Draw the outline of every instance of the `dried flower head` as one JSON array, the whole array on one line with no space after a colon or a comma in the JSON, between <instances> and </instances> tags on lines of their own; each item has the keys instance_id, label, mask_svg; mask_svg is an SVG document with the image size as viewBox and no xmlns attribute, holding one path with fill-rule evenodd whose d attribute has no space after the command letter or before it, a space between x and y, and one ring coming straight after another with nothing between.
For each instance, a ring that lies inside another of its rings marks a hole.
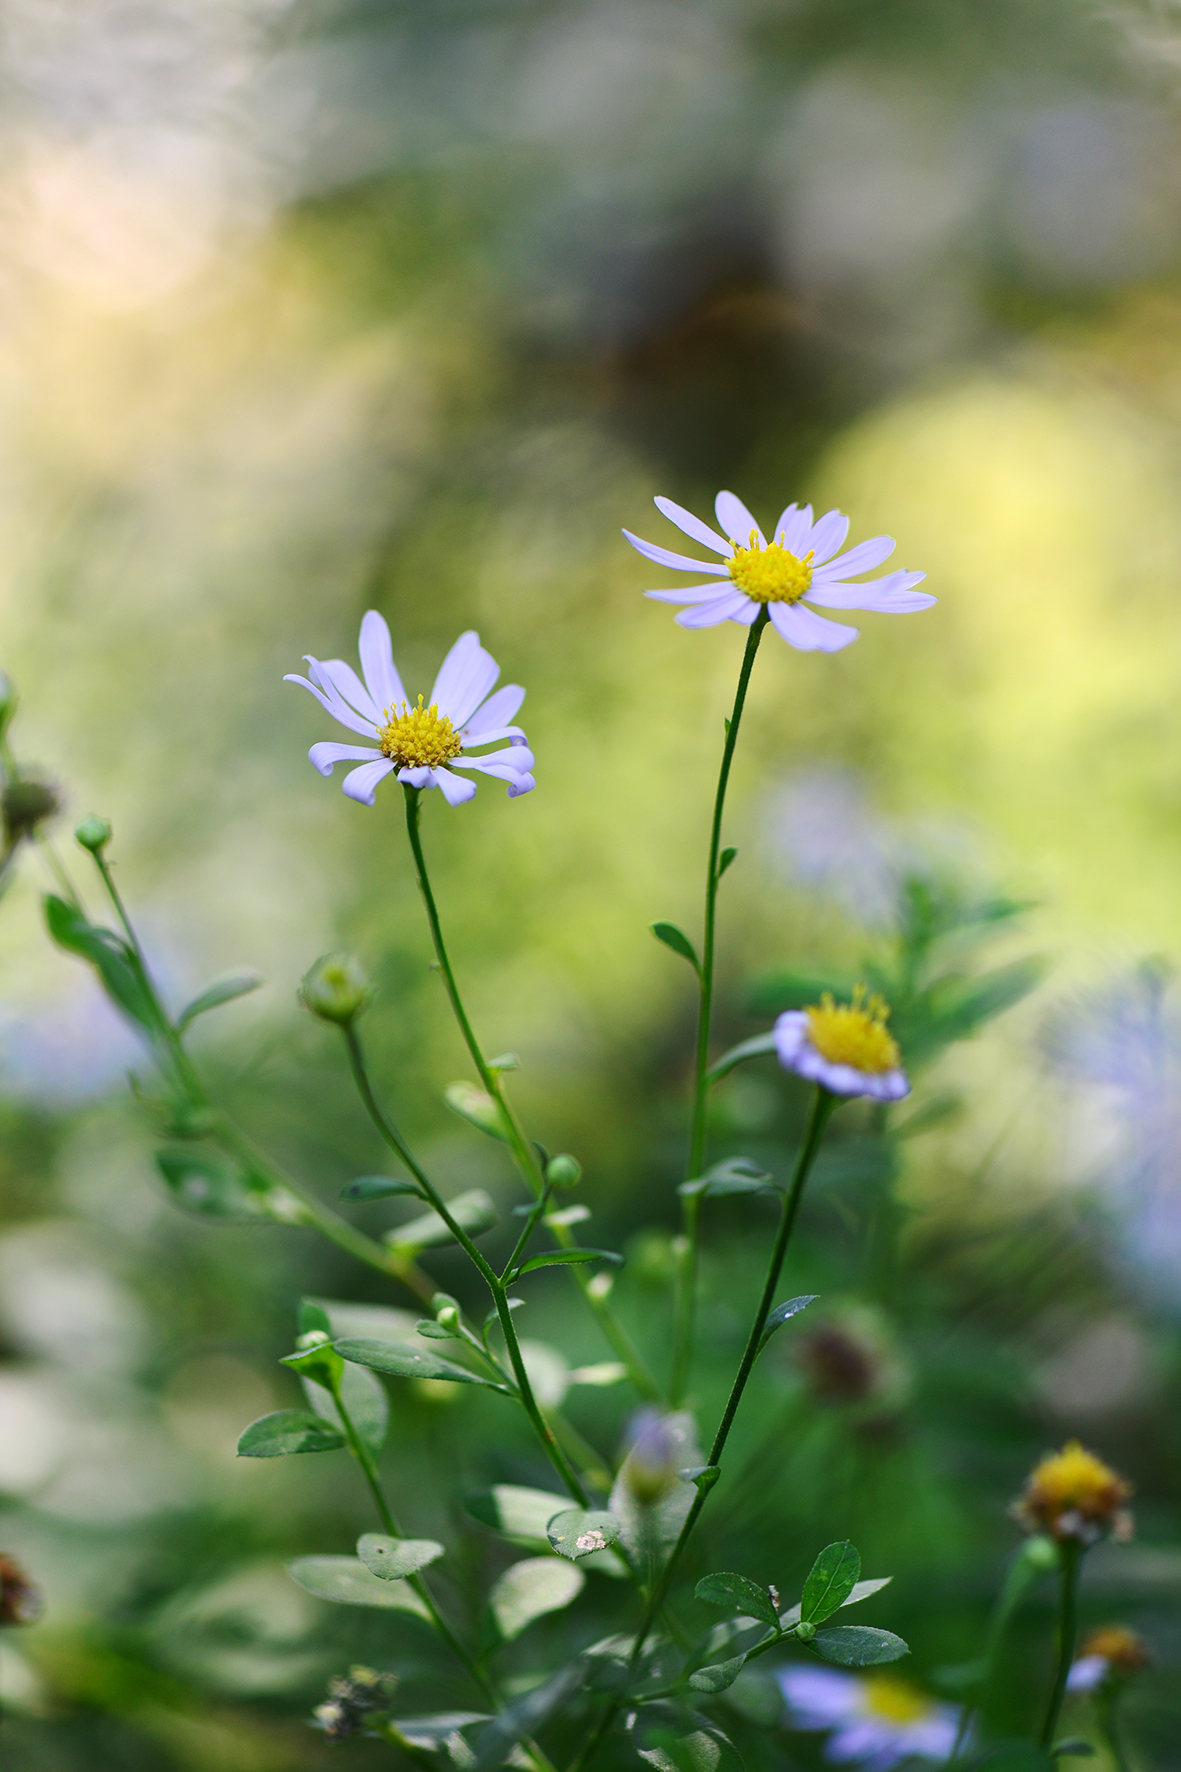
<instances>
[{"instance_id":1,"label":"dried flower head","mask_svg":"<svg viewBox=\"0 0 1181 1772\"><path fill-rule=\"evenodd\" d=\"M390 1672L380 1673L363 1666L353 1666L347 1676L337 1676L329 1682L329 1699L317 1707L313 1713L315 1724L332 1739L339 1739L360 1732L368 1714L386 1709L397 1685L397 1677Z\"/></svg>"},{"instance_id":2,"label":"dried flower head","mask_svg":"<svg viewBox=\"0 0 1181 1772\"><path fill-rule=\"evenodd\" d=\"M57 812L61 803L58 792L49 784L38 779L17 777L9 781L0 795L0 809L6 842L10 848L22 839L34 835L38 826Z\"/></svg>"},{"instance_id":3,"label":"dried flower head","mask_svg":"<svg viewBox=\"0 0 1181 1772\"><path fill-rule=\"evenodd\" d=\"M1028 1478L1022 1495L1012 1508L1013 1515L1030 1531L1043 1531L1060 1540L1075 1540L1087 1546L1110 1534L1123 1541L1132 1535L1132 1515L1125 1505L1132 1492L1132 1486L1074 1439L1061 1450L1042 1459Z\"/></svg>"},{"instance_id":4,"label":"dried flower head","mask_svg":"<svg viewBox=\"0 0 1181 1772\"><path fill-rule=\"evenodd\" d=\"M32 1623L41 1613L43 1603L41 1593L28 1578L18 1563L6 1554L0 1552L0 1627Z\"/></svg>"}]
</instances>

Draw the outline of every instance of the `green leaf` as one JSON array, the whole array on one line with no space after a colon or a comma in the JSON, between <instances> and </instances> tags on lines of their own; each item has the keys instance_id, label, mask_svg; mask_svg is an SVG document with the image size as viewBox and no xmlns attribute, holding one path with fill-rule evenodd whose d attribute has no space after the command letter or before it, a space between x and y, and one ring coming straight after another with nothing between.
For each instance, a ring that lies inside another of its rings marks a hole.
<instances>
[{"instance_id":1,"label":"green leaf","mask_svg":"<svg viewBox=\"0 0 1181 1772\"><path fill-rule=\"evenodd\" d=\"M478 1733L474 1741L475 1759L468 1772L489 1772L515 1763L514 1747L523 1737L536 1734L551 1718L563 1711L583 1682L583 1668L577 1657L543 1683L530 1689Z\"/></svg>"},{"instance_id":2,"label":"green leaf","mask_svg":"<svg viewBox=\"0 0 1181 1772\"><path fill-rule=\"evenodd\" d=\"M433 1319L420 1319L415 1326L417 1334L428 1339L448 1340L463 1339L454 1332Z\"/></svg>"},{"instance_id":3,"label":"green leaf","mask_svg":"<svg viewBox=\"0 0 1181 1772\"><path fill-rule=\"evenodd\" d=\"M639 1749L639 1757L662 1772L744 1772L744 1764L735 1746L721 1730L702 1719L694 1719L700 1726L679 1733L665 1728L648 1731L646 1737L650 1745Z\"/></svg>"},{"instance_id":4,"label":"green leaf","mask_svg":"<svg viewBox=\"0 0 1181 1772\"><path fill-rule=\"evenodd\" d=\"M891 1583L892 1577L857 1580L847 1598L842 1603L842 1607L853 1605L879 1591ZM801 1607L799 1602L781 1616L781 1624L786 1627L799 1621L801 1616Z\"/></svg>"},{"instance_id":5,"label":"green leaf","mask_svg":"<svg viewBox=\"0 0 1181 1772\"><path fill-rule=\"evenodd\" d=\"M1052 1760L1064 1756L1082 1757L1087 1758L1096 1756L1096 1750L1093 1745L1081 1738L1071 1737L1055 1742L1051 1747L1049 1751Z\"/></svg>"},{"instance_id":6,"label":"green leaf","mask_svg":"<svg viewBox=\"0 0 1181 1772\"><path fill-rule=\"evenodd\" d=\"M289 1223L302 1223L307 1216L303 1205L288 1190L254 1174L220 1154L182 1146L164 1148L156 1153L156 1165L175 1203L197 1216L227 1220L264 1218Z\"/></svg>"},{"instance_id":7,"label":"green leaf","mask_svg":"<svg viewBox=\"0 0 1181 1772\"><path fill-rule=\"evenodd\" d=\"M357 1434L375 1456L380 1453L387 1435L389 1423L389 1399L385 1387L375 1373L358 1364L343 1364L338 1381L347 1413ZM305 1373L302 1380L306 1396L313 1409L334 1425L342 1427L340 1416L331 1392Z\"/></svg>"},{"instance_id":8,"label":"green leaf","mask_svg":"<svg viewBox=\"0 0 1181 1772\"><path fill-rule=\"evenodd\" d=\"M730 1687L741 1672L745 1661L745 1655L740 1655L723 1662L710 1665L699 1669L689 1676L688 1684L691 1688L706 1693L717 1693Z\"/></svg>"},{"instance_id":9,"label":"green leaf","mask_svg":"<svg viewBox=\"0 0 1181 1772\"><path fill-rule=\"evenodd\" d=\"M818 1631L810 1646L825 1660L841 1666L854 1667L871 1666L894 1661L909 1653L908 1646L901 1638L888 1631L865 1626L838 1626Z\"/></svg>"},{"instance_id":10,"label":"green leaf","mask_svg":"<svg viewBox=\"0 0 1181 1772\"><path fill-rule=\"evenodd\" d=\"M776 1049L776 1041L773 1031L744 1040L724 1053L707 1072L707 1080L715 1083L739 1065L749 1059L774 1053Z\"/></svg>"},{"instance_id":11,"label":"green leaf","mask_svg":"<svg viewBox=\"0 0 1181 1772\"><path fill-rule=\"evenodd\" d=\"M444 1099L455 1112L485 1133L502 1141L509 1142L510 1130L502 1109L495 1098L477 1086L466 1081L457 1081L447 1086L444 1092Z\"/></svg>"},{"instance_id":12,"label":"green leaf","mask_svg":"<svg viewBox=\"0 0 1181 1772\"><path fill-rule=\"evenodd\" d=\"M346 1445L344 1436L319 1416L299 1411L290 1410L272 1413L257 1420L248 1426L240 1437L237 1449L239 1457L268 1457L340 1449Z\"/></svg>"},{"instance_id":13,"label":"green leaf","mask_svg":"<svg viewBox=\"0 0 1181 1772\"><path fill-rule=\"evenodd\" d=\"M328 1314L321 1305L313 1300L303 1299L298 1310L298 1333L302 1335L314 1332L319 1332L332 1336L332 1326Z\"/></svg>"},{"instance_id":14,"label":"green leaf","mask_svg":"<svg viewBox=\"0 0 1181 1772\"><path fill-rule=\"evenodd\" d=\"M569 1497L516 1485L497 1485L470 1495L464 1500L467 1511L480 1522L514 1540L545 1545L548 1541L548 1526L555 1516L569 1509Z\"/></svg>"},{"instance_id":15,"label":"green leaf","mask_svg":"<svg viewBox=\"0 0 1181 1772\"><path fill-rule=\"evenodd\" d=\"M819 1553L805 1582L801 1599L801 1619L807 1623L819 1623L845 1604L859 1578L861 1565L860 1554L848 1540L831 1543Z\"/></svg>"},{"instance_id":16,"label":"green leaf","mask_svg":"<svg viewBox=\"0 0 1181 1772\"><path fill-rule=\"evenodd\" d=\"M678 1192L685 1197L700 1195L710 1197L723 1197L732 1195L775 1191L770 1174L749 1159L742 1157L732 1157L715 1164L702 1176L679 1185Z\"/></svg>"},{"instance_id":17,"label":"green leaf","mask_svg":"<svg viewBox=\"0 0 1181 1772\"><path fill-rule=\"evenodd\" d=\"M340 1198L355 1201L369 1201L398 1196L412 1196L420 1199L424 1197L417 1185L412 1181L379 1175L366 1175L351 1181L341 1191Z\"/></svg>"},{"instance_id":18,"label":"green leaf","mask_svg":"<svg viewBox=\"0 0 1181 1772\"><path fill-rule=\"evenodd\" d=\"M736 859L738 852L738 848L732 846L723 849L720 855L717 870L717 878L720 879Z\"/></svg>"},{"instance_id":19,"label":"green leaf","mask_svg":"<svg viewBox=\"0 0 1181 1772\"><path fill-rule=\"evenodd\" d=\"M621 1522L607 1511L572 1509L563 1511L550 1520L547 1530L548 1543L558 1554L572 1561L605 1549L616 1541L622 1528Z\"/></svg>"},{"instance_id":20,"label":"green leaf","mask_svg":"<svg viewBox=\"0 0 1181 1772\"><path fill-rule=\"evenodd\" d=\"M358 1541L357 1554L371 1573L383 1581L392 1581L404 1578L433 1563L444 1554L444 1547L435 1541L403 1539L397 1539L381 1534L366 1534Z\"/></svg>"},{"instance_id":21,"label":"green leaf","mask_svg":"<svg viewBox=\"0 0 1181 1772\"><path fill-rule=\"evenodd\" d=\"M405 1581L379 1581L359 1558L343 1556L306 1556L287 1564L288 1572L298 1585L318 1598L335 1603L405 1611L429 1620L429 1613L423 1602Z\"/></svg>"},{"instance_id":22,"label":"green leaf","mask_svg":"<svg viewBox=\"0 0 1181 1772\"><path fill-rule=\"evenodd\" d=\"M181 1012L175 1024L178 1033L182 1033L196 1017L226 1003L234 1000L260 987L264 981L261 975L251 970L228 975L214 982L192 1000Z\"/></svg>"},{"instance_id":23,"label":"green leaf","mask_svg":"<svg viewBox=\"0 0 1181 1772\"><path fill-rule=\"evenodd\" d=\"M585 1574L570 1563L549 1557L529 1558L510 1566L493 1586L490 1597L491 1612L501 1638L508 1642L518 1635L535 1619L566 1606L580 1593L585 1582Z\"/></svg>"},{"instance_id":24,"label":"green leaf","mask_svg":"<svg viewBox=\"0 0 1181 1772\"><path fill-rule=\"evenodd\" d=\"M698 1582L694 1593L697 1599L751 1616L777 1629L779 1625L778 1615L767 1588L760 1586L742 1575L729 1572L723 1572L708 1575Z\"/></svg>"},{"instance_id":25,"label":"green leaf","mask_svg":"<svg viewBox=\"0 0 1181 1772\"><path fill-rule=\"evenodd\" d=\"M344 1360L390 1375L412 1378L445 1380L450 1382L474 1384L504 1392L507 1387L427 1351L397 1343L359 1338L347 1338L335 1343L336 1350Z\"/></svg>"},{"instance_id":26,"label":"green leaf","mask_svg":"<svg viewBox=\"0 0 1181 1772\"><path fill-rule=\"evenodd\" d=\"M150 997L144 987L132 952L124 940L107 929L90 923L69 903L52 894L45 897L44 906L49 935L58 945L86 960L94 967L107 994L118 1008L140 1027L153 1036L158 1032L158 1021Z\"/></svg>"},{"instance_id":27,"label":"green leaf","mask_svg":"<svg viewBox=\"0 0 1181 1772\"><path fill-rule=\"evenodd\" d=\"M453 1230L438 1213L432 1210L406 1224L395 1227L385 1233L385 1242L400 1254L413 1254L425 1248L448 1244L456 1240ZM458 1226L469 1236L475 1237L495 1226L499 1220L497 1208L485 1190L477 1188L468 1191L447 1202L448 1211Z\"/></svg>"},{"instance_id":28,"label":"green leaf","mask_svg":"<svg viewBox=\"0 0 1181 1772\"><path fill-rule=\"evenodd\" d=\"M662 920L651 925L652 932L656 938L690 963L700 975L700 964L695 950L689 938L674 924Z\"/></svg>"},{"instance_id":29,"label":"green leaf","mask_svg":"<svg viewBox=\"0 0 1181 1772\"><path fill-rule=\"evenodd\" d=\"M605 1261L616 1266L624 1265L624 1257L617 1252L587 1247L577 1247L543 1252L529 1259L513 1271L508 1283L513 1283L527 1273L551 1266L576 1264L594 1261Z\"/></svg>"},{"instance_id":30,"label":"green leaf","mask_svg":"<svg viewBox=\"0 0 1181 1772\"><path fill-rule=\"evenodd\" d=\"M776 1332L789 1320L817 1299L818 1295L801 1295L777 1305L769 1314L755 1354L761 1353Z\"/></svg>"}]
</instances>

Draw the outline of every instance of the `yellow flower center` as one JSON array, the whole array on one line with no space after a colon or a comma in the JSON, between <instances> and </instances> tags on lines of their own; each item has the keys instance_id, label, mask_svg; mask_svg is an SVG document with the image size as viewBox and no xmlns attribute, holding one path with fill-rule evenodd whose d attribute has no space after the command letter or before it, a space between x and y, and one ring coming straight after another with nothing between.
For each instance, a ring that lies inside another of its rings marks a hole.
<instances>
[{"instance_id":1,"label":"yellow flower center","mask_svg":"<svg viewBox=\"0 0 1181 1772\"><path fill-rule=\"evenodd\" d=\"M421 693L414 708L402 703L401 712L388 708L384 711L388 723L377 730L382 754L402 768L440 767L459 755L462 749L462 740L455 731L448 716L440 716L436 703L425 709Z\"/></svg>"},{"instance_id":2,"label":"yellow flower center","mask_svg":"<svg viewBox=\"0 0 1181 1772\"><path fill-rule=\"evenodd\" d=\"M872 1675L863 1680L862 1711L868 1716L899 1724L916 1722L929 1715L933 1708L931 1702L920 1690L904 1680L888 1675Z\"/></svg>"},{"instance_id":3,"label":"yellow flower center","mask_svg":"<svg viewBox=\"0 0 1181 1772\"><path fill-rule=\"evenodd\" d=\"M1071 1441L1058 1453L1049 1456L1040 1462L1030 1477L1026 1495L1030 1503L1045 1513L1055 1513L1074 1508L1088 1515L1105 1513L1127 1496L1128 1486L1099 1458L1085 1449L1079 1441Z\"/></svg>"},{"instance_id":4,"label":"yellow flower center","mask_svg":"<svg viewBox=\"0 0 1181 1772\"><path fill-rule=\"evenodd\" d=\"M830 992L824 993L820 1004L807 1008L809 1038L816 1051L831 1063L847 1065L864 1073L880 1074L899 1068L900 1050L885 1026L890 1010L878 994L867 998L865 987L858 985L851 1004L836 1004Z\"/></svg>"},{"instance_id":5,"label":"yellow flower center","mask_svg":"<svg viewBox=\"0 0 1181 1772\"><path fill-rule=\"evenodd\" d=\"M744 594L759 602L783 601L794 604L807 593L812 581L813 549L801 559L792 553L779 541L768 544L765 548L760 546L757 531L751 530L747 547L736 546L728 565L728 572L735 584Z\"/></svg>"}]
</instances>

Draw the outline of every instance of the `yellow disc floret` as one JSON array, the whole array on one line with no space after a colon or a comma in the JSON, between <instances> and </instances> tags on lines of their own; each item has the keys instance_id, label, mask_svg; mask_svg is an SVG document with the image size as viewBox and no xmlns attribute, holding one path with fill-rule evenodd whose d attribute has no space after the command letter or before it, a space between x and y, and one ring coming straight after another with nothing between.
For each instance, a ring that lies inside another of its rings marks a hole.
<instances>
[{"instance_id":1,"label":"yellow disc floret","mask_svg":"<svg viewBox=\"0 0 1181 1772\"><path fill-rule=\"evenodd\" d=\"M901 1060L898 1046L885 1027L890 1010L880 995L867 996L865 986L857 986L851 1004L837 1004L829 992L824 992L820 1004L807 1008L808 1035L813 1047L827 1061L873 1075L882 1074L899 1068Z\"/></svg>"},{"instance_id":2,"label":"yellow disc floret","mask_svg":"<svg viewBox=\"0 0 1181 1772\"><path fill-rule=\"evenodd\" d=\"M917 1722L930 1715L933 1705L926 1695L908 1681L889 1675L881 1674L868 1676L862 1683L862 1713L871 1717L899 1724Z\"/></svg>"},{"instance_id":3,"label":"yellow disc floret","mask_svg":"<svg viewBox=\"0 0 1181 1772\"><path fill-rule=\"evenodd\" d=\"M1153 1656L1145 1640L1129 1628L1119 1625L1106 1625L1092 1630L1083 1641L1079 1650L1079 1658L1099 1657L1107 1661L1114 1672L1123 1675L1132 1674L1152 1664Z\"/></svg>"},{"instance_id":4,"label":"yellow disc floret","mask_svg":"<svg viewBox=\"0 0 1181 1772\"><path fill-rule=\"evenodd\" d=\"M414 708L403 702L400 713L397 709L385 709L387 724L378 728L378 737L382 754L402 768L442 767L461 753L463 741L453 728L450 718L439 714L436 703L425 709L420 695Z\"/></svg>"},{"instance_id":5,"label":"yellow disc floret","mask_svg":"<svg viewBox=\"0 0 1181 1772\"><path fill-rule=\"evenodd\" d=\"M745 595L758 602L782 601L795 604L811 587L813 550L800 559L779 541L760 547L758 532L751 530L747 547L737 546L728 564L728 572L735 584Z\"/></svg>"},{"instance_id":6,"label":"yellow disc floret","mask_svg":"<svg viewBox=\"0 0 1181 1772\"><path fill-rule=\"evenodd\" d=\"M1013 1512L1032 1530L1047 1530L1059 1538L1080 1538L1086 1543L1110 1531L1121 1537L1130 1534L1131 1518L1125 1506L1132 1486L1074 1439L1059 1452L1046 1456L1034 1469Z\"/></svg>"}]
</instances>

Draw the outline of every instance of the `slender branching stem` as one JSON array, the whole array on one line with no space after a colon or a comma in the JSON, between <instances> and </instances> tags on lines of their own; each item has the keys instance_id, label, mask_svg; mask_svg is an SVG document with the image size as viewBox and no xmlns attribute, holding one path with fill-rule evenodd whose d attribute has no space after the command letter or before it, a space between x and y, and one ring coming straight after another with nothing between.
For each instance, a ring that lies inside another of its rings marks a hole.
<instances>
[{"instance_id":1,"label":"slender branching stem","mask_svg":"<svg viewBox=\"0 0 1181 1772\"><path fill-rule=\"evenodd\" d=\"M1078 1588L1084 1547L1077 1540L1066 1538L1060 1542L1061 1572L1058 1659L1055 1678L1040 1739L1041 1746L1048 1749L1053 1742L1074 1656L1078 1626Z\"/></svg>"},{"instance_id":2,"label":"slender branching stem","mask_svg":"<svg viewBox=\"0 0 1181 1772\"><path fill-rule=\"evenodd\" d=\"M1123 1745L1122 1733L1117 1724L1116 1713L1117 1693L1113 1690L1099 1693L1095 1700L1095 1717L1099 1733L1110 1755L1117 1772L1132 1772L1132 1766Z\"/></svg>"},{"instance_id":3,"label":"slender branching stem","mask_svg":"<svg viewBox=\"0 0 1181 1772\"><path fill-rule=\"evenodd\" d=\"M768 619L765 606L750 625L732 711L727 725L712 818L706 881L703 940L699 972L699 1007L687 1176L690 1180L702 1174L706 1139L709 1059L715 955L716 912L722 825L728 784L744 705L757 650ZM684 1397L691 1365L695 1322L701 1195L684 1197L682 1238L679 1261L673 1366L670 1384L670 1400L675 1407Z\"/></svg>"}]
</instances>

